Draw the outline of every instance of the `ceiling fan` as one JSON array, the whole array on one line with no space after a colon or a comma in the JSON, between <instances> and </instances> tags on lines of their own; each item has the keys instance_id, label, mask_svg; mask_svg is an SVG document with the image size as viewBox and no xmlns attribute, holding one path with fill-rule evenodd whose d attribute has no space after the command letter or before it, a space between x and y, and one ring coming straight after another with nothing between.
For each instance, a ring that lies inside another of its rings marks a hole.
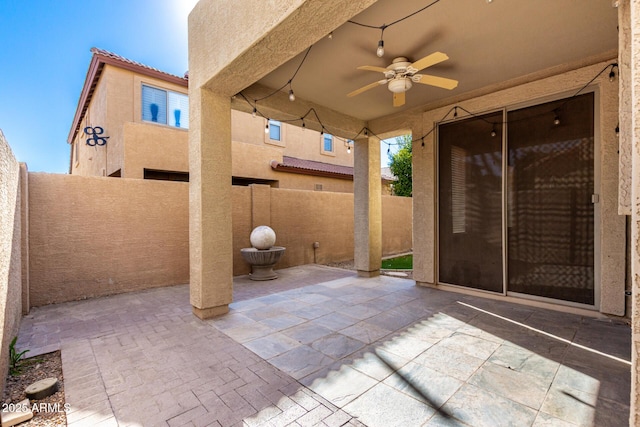
<instances>
[{"instance_id":1,"label":"ceiling fan","mask_svg":"<svg viewBox=\"0 0 640 427\"><path fill-rule=\"evenodd\" d=\"M447 55L441 52L435 52L423 58L411 63L404 57L398 57L394 59L390 65L385 68L374 66L361 66L357 69L371 71L382 72L384 75L384 79L372 83L356 90L347 95L349 98L355 96L379 85L387 84L390 91L393 92L393 104L395 108L405 104L405 92L411 88L413 83L417 83L424 84L451 90L457 87L459 81L451 79L429 75L417 74L419 71L449 59Z\"/></svg>"}]
</instances>

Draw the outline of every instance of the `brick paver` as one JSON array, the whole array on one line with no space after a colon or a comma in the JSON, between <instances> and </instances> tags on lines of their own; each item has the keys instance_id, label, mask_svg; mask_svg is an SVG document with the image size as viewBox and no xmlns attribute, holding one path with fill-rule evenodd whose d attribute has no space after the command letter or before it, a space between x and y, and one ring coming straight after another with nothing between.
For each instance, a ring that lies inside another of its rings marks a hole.
<instances>
[{"instance_id":1,"label":"brick paver","mask_svg":"<svg viewBox=\"0 0 640 427\"><path fill-rule=\"evenodd\" d=\"M350 272L315 265L280 271L281 278L266 285L236 277L235 300L228 315L202 322L191 313L188 286L178 286L36 308L22 321L17 348L31 350L30 355L62 349L69 426L264 426L515 425L553 425L565 422L590 425L623 425L628 416L630 381L629 369L630 333L628 326L605 319L595 319L420 288L408 280L386 277L362 279Z\"/></svg>"}]
</instances>

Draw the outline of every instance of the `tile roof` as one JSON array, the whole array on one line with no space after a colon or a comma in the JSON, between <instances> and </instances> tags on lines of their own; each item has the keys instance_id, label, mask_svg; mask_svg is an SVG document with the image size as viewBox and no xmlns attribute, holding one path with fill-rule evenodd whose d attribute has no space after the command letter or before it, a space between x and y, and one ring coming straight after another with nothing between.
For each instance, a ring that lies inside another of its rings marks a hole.
<instances>
[{"instance_id":1,"label":"tile roof","mask_svg":"<svg viewBox=\"0 0 640 427\"><path fill-rule=\"evenodd\" d=\"M391 181L397 181L397 177L392 173L390 167L385 167L381 169L381 176L382 180Z\"/></svg>"},{"instance_id":2,"label":"tile roof","mask_svg":"<svg viewBox=\"0 0 640 427\"><path fill-rule=\"evenodd\" d=\"M283 156L283 161L279 162L275 160L270 163L273 170L311 175L331 177L335 178L352 180L354 172L353 173L354 168L349 166L344 166L309 160L296 158L288 156ZM382 180L389 181L390 179L385 176L381 176Z\"/></svg>"},{"instance_id":3,"label":"tile roof","mask_svg":"<svg viewBox=\"0 0 640 427\"><path fill-rule=\"evenodd\" d=\"M185 73L185 76L181 77L173 74L168 73L153 67L148 66L139 62L128 59L121 56L112 52L100 48L92 47L91 52L95 55L100 55L106 58L110 58L114 60L118 61L124 64L128 64L133 66L142 68L151 71L155 72L160 73L169 77L176 78L184 81L185 83L188 82L188 73Z\"/></svg>"}]
</instances>

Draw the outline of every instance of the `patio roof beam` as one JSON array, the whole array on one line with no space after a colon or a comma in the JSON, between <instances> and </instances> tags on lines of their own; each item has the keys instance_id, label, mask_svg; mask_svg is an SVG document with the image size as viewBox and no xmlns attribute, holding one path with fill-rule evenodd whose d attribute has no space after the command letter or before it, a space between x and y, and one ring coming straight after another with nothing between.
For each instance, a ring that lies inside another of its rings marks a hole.
<instances>
[{"instance_id":1,"label":"patio roof beam","mask_svg":"<svg viewBox=\"0 0 640 427\"><path fill-rule=\"evenodd\" d=\"M198 54L190 58L190 66L197 64L197 76L190 75L190 83L198 87L205 86L210 91L231 96L258 80L288 61L345 22L375 3L378 0L354 0L347 2L340 0L282 0L266 3L247 0L201 0L189 16L189 41L190 51Z\"/></svg>"}]
</instances>

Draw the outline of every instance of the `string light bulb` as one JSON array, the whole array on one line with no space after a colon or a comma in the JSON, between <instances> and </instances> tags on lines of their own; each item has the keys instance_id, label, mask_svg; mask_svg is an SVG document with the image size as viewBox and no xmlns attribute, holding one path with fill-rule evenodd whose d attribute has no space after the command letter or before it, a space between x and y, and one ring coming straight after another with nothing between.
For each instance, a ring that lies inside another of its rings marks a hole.
<instances>
[{"instance_id":1,"label":"string light bulb","mask_svg":"<svg viewBox=\"0 0 640 427\"><path fill-rule=\"evenodd\" d=\"M304 121L304 117L302 120L302 130L304 131L306 129L306 125Z\"/></svg>"},{"instance_id":2,"label":"string light bulb","mask_svg":"<svg viewBox=\"0 0 640 427\"><path fill-rule=\"evenodd\" d=\"M383 57L384 55L384 42L381 38L381 40L379 40L378 45L376 52L376 55L379 57Z\"/></svg>"},{"instance_id":3,"label":"string light bulb","mask_svg":"<svg viewBox=\"0 0 640 427\"><path fill-rule=\"evenodd\" d=\"M351 147L348 143L347 148L347 153L350 154L351 152Z\"/></svg>"},{"instance_id":4,"label":"string light bulb","mask_svg":"<svg viewBox=\"0 0 640 427\"><path fill-rule=\"evenodd\" d=\"M619 137L620 131L619 124L618 124L615 129L615 133L616 137Z\"/></svg>"},{"instance_id":5,"label":"string light bulb","mask_svg":"<svg viewBox=\"0 0 640 427\"><path fill-rule=\"evenodd\" d=\"M289 99L292 103L293 102L295 101L295 97L294 93L292 89L290 89L289 92Z\"/></svg>"},{"instance_id":6,"label":"string light bulb","mask_svg":"<svg viewBox=\"0 0 640 427\"><path fill-rule=\"evenodd\" d=\"M265 130L265 134L268 134L269 132L269 120L268 118L266 123Z\"/></svg>"},{"instance_id":7,"label":"string light bulb","mask_svg":"<svg viewBox=\"0 0 640 427\"><path fill-rule=\"evenodd\" d=\"M331 39L329 40L333 39L333 32L330 32L328 35L328 39Z\"/></svg>"},{"instance_id":8,"label":"string light bulb","mask_svg":"<svg viewBox=\"0 0 640 427\"><path fill-rule=\"evenodd\" d=\"M457 110L458 107L456 105L454 108L454 113L453 117L456 118L457 118L458 115Z\"/></svg>"},{"instance_id":9,"label":"string light bulb","mask_svg":"<svg viewBox=\"0 0 640 427\"><path fill-rule=\"evenodd\" d=\"M257 114L257 109L258 108L254 107L252 113L252 117L255 118Z\"/></svg>"},{"instance_id":10,"label":"string light bulb","mask_svg":"<svg viewBox=\"0 0 640 427\"><path fill-rule=\"evenodd\" d=\"M613 66L609 74L609 81L612 82L614 81L616 76L614 71L613 70Z\"/></svg>"},{"instance_id":11,"label":"string light bulb","mask_svg":"<svg viewBox=\"0 0 640 427\"><path fill-rule=\"evenodd\" d=\"M556 124L556 126L560 124L560 119L558 115L556 114L555 118L554 116L554 120L553 122L555 126Z\"/></svg>"},{"instance_id":12,"label":"string light bulb","mask_svg":"<svg viewBox=\"0 0 640 427\"><path fill-rule=\"evenodd\" d=\"M492 138L497 136L496 127L494 123L492 130L490 134Z\"/></svg>"}]
</instances>

